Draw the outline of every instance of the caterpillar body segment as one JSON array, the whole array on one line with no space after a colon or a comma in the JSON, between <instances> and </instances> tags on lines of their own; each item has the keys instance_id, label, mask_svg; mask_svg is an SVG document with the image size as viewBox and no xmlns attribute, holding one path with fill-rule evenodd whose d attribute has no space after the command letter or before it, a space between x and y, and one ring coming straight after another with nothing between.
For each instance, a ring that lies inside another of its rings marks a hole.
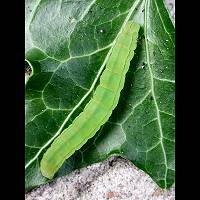
<instances>
[{"instance_id":1,"label":"caterpillar body segment","mask_svg":"<svg viewBox=\"0 0 200 200\"><path fill-rule=\"evenodd\" d=\"M136 47L139 28L139 25L132 22L127 22L126 26L122 32L118 37L109 59L107 63L106 67L102 74L100 78L100 83L96 89L92 98L85 107L82 113L79 114L68 128L63 131L53 142L49 148L44 154L40 164L40 167L42 175L50 179L53 178L54 175L62 165L66 159L68 159L74 152L82 147L86 143L88 139L93 137L103 124L108 120L117 104L119 100L120 93L124 85L125 80L125 76L129 68L130 62L134 55L134 51Z\"/></svg>"}]
</instances>

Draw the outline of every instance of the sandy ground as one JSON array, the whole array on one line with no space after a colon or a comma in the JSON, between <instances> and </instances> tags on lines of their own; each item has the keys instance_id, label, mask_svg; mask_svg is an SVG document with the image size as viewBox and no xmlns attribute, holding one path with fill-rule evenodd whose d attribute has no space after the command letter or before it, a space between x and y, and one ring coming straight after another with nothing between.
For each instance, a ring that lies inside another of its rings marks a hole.
<instances>
[{"instance_id":1,"label":"sandy ground","mask_svg":"<svg viewBox=\"0 0 200 200\"><path fill-rule=\"evenodd\" d=\"M95 164L91 166L78 170L64 177L59 178L56 180L48 184L42 186L25 195L25 200L110 200L108 199L117 200L175 200L175 185L169 190L161 190L152 180L148 175L134 166L128 161L117 157L113 157L103 162ZM175 15L174 0L166 0L168 4L171 14L175 20Z\"/></svg>"},{"instance_id":2,"label":"sandy ground","mask_svg":"<svg viewBox=\"0 0 200 200\"><path fill-rule=\"evenodd\" d=\"M38 189L34 190L26 195L26 200L110 200L108 199L117 200L175 200L175 190L173 186L170 190L161 190L152 180L149 176L142 171L132 165L129 161L117 157L113 157L103 162L95 164L91 166L75 171L69 175L64 177L59 178L53 182L40 187Z\"/></svg>"}]
</instances>

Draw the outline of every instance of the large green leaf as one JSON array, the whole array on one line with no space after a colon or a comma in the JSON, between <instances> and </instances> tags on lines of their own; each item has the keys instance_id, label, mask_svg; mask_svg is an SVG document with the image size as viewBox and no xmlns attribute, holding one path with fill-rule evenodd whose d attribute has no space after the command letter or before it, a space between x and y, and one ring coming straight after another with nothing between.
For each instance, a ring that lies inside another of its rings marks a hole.
<instances>
[{"instance_id":1,"label":"large green leaf","mask_svg":"<svg viewBox=\"0 0 200 200\"><path fill-rule=\"evenodd\" d=\"M134 0L112 0L56 1L42 0L38 1L26 0L26 59L33 68L33 73L26 83L26 153L25 157L26 163L26 191L45 183L47 179L42 176L39 169L39 163L43 154L53 140L82 110L90 98L111 51L117 36L128 20L132 20L141 24L145 28L141 30L137 50L126 79L125 87L122 92L119 104L111 117L94 138L88 141L86 145L69 159L65 163L56 175L57 177L68 173L76 169L105 159L111 155L119 155L130 160L137 166L146 172L163 188L170 187L174 182L174 26L162 1L158 0ZM143 11L145 5L145 18Z\"/></svg>"}]
</instances>

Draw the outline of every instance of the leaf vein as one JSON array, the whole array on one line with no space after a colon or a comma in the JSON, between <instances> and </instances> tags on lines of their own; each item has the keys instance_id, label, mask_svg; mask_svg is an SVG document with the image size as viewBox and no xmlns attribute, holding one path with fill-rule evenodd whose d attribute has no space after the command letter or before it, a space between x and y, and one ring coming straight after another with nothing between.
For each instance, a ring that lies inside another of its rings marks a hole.
<instances>
[{"instance_id":1,"label":"leaf vein","mask_svg":"<svg viewBox=\"0 0 200 200\"><path fill-rule=\"evenodd\" d=\"M163 142L163 133L161 121L160 117L159 108L156 99L156 97L154 89L154 84L153 73L151 67L149 53L149 48L147 38L147 24L148 22L147 17L147 13L148 9L147 9L149 5L149 0L146 0L145 5L145 21L144 26L145 42L146 49L147 65L149 69L150 76L151 82L151 86L152 96L154 100L156 110L158 121L159 130L160 134L160 141L163 153L165 165L165 188L167 185L166 181L167 177L167 159L165 150Z\"/></svg>"}]
</instances>

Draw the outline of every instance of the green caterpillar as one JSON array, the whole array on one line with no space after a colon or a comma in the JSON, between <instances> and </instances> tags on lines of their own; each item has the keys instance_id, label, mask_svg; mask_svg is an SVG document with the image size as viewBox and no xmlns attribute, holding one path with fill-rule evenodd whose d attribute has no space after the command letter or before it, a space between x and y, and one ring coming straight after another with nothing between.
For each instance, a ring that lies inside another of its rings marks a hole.
<instances>
[{"instance_id":1,"label":"green caterpillar","mask_svg":"<svg viewBox=\"0 0 200 200\"><path fill-rule=\"evenodd\" d=\"M74 152L82 147L86 143L88 139L93 137L100 128L108 119L111 115L113 110L118 103L121 91L124 85L125 80L125 76L129 68L130 62L134 55L134 51L137 45L137 40L139 28L139 25L128 21L122 32L118 37L109 59L107 65L100 78L100 83L97 88L92 98L85 107L82 113L77 117L75 119L70 126L61 133L54 141L46 152L45 152L41 161L41 165L40 167L42 175L50 179L53 178L54 175L62 165L66 159L68 159Z\"/></svg>"}]
</instances>

